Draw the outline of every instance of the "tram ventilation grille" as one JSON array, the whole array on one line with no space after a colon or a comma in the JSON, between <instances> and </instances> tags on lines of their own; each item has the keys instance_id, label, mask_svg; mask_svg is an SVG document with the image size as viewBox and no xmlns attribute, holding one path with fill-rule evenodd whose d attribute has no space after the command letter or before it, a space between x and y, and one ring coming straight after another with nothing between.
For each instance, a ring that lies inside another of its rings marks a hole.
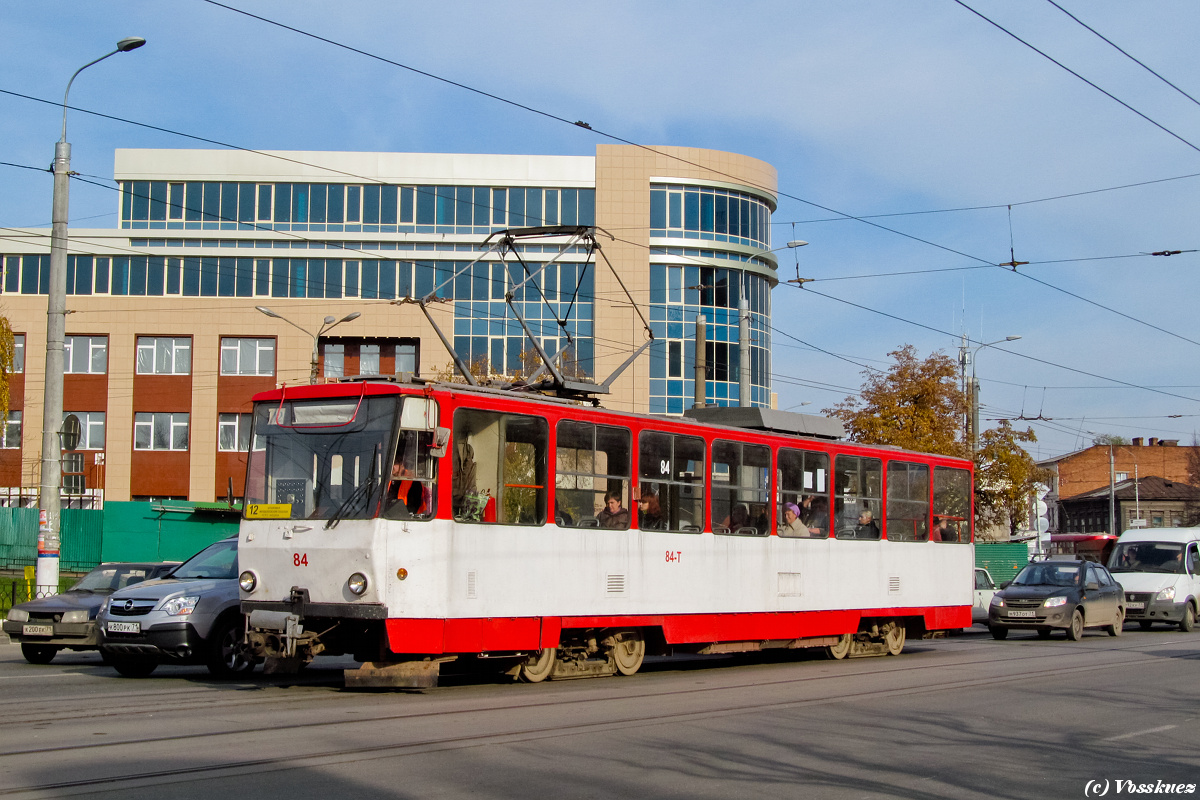
<instances>
[{"instance_id":1,"label":"tram ventilation grille","mask_svg":"<svg viewBox=\"0 0 1200 800\"><path fill-rule=\"evenodd\" d=\"M623 574L608 574L606 577L606 591L608 595L621 595L625 594L626 584L626 576Z\"/></svg>"},{"instance_id":2,"label":"tram ventilation grille","mask_svg":"<svg viewBox=\"0 0 1200 800\"><path fill-rule=\"evenodd\" d=\"M899 595L901 592L901 582L899 576L889 576L888 583L888 595Z\"/></svg>"},{"instance_id":3,"label":"tram ventilation grille","mask_svg":"<svg viewBox=\"0 0 1200 800\"><path fill-rule=\"evenodd\" d=\"M477 599L477 573L474 569L467 572L467 582L466 595L468 599Z\"/></svg>"}]
</instances>

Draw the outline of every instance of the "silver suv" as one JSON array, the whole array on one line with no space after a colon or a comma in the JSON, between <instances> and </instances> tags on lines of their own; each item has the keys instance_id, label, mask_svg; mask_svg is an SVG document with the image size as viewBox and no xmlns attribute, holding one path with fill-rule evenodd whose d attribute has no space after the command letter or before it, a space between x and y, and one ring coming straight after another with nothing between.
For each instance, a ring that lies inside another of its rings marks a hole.
<instances>
[{"instance_id":1,"label":"silver suv","mask_svg":"<svg viewBox=\"0 0 1200 800\"><path fill-rule=\"evenodd\" d=\"M213 544L182 564L166 579L146 582L114 592L98 617L100 648L108 663L125 677L146 677L161 663L203 663L215 677L227 677L251 671L257 662L245 657L242 646L245 630L244 618L240 611L237 552L238 539L234 537Z\"/></svg>"}]
</instances>

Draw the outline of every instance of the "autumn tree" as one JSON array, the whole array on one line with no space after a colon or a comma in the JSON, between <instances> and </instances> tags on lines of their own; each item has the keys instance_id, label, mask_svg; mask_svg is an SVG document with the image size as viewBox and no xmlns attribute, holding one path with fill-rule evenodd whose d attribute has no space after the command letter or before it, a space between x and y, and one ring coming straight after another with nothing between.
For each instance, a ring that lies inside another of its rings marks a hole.
<instances>
[{"instance_id":1,"label":"autumn tree","mask_svg":"<svg viewBox=\"0 0 1200 800\"><path fill-rule=\"evenodd\" d=\"M824 411L844 422L850 440L867 444L891 445L914 451L966 457L967 450L960 437L962 421L966 412L966 399L957 382L958 370L956 362L940 350L921 360L911 344L889 353L894 362L886 371L863 370L864 381L861 392Z\"/></svg>"},{"instance_id":2,"label":"autumn tree","mask_svg":"<svg viewBox=\"0 0 1200 800\"><path fill-rule=\"evenodd\" d=\"M11 375L14 367L15 351L15 341L9 320L5 317L0 317L0 421L7 419L10 400L9 387Z\"/></svg>"},{"instance_id":3,"label":"autumn tree","mask_svg":"<svg viewBox=\"0 0 1200 800\"><path fill-rule=\"evenodd\" d=\"M1008 523L1010 535L1015 535L1020 529L1027 512L1029 499L1039 483L1047 483L1051 477L1050 471L1037 466L1022 444L1036 442L1037 438L1032 428L1015 430L1008 419L1001 419L997 427L984 431L980 438L980 446L975 459L976 524L980 530Z\"/></svg>"},{"instance_id":4,"label":"autumn tree","mask_svg":"<svg viewBox=\"0 0 1200 800\"><path fill-rule=\"evenodd\" d=\"M907 345L889 354L894 362L886 371L865 370L861 392L824 411L844 422L850 440L866 444L892 445L915 451L969 458L969 449L963 440L963 420L967 409L966 398L957 383L958 365L941 351L920 360L913 346ZM1001 420L998 427L982 432L975 460L975 486L976 528L980 530L1005 524L1015 534L1025 516L1026 504L1037 483L1049 480L1049 472L1039 469L1023 445L1037 440L1033 430L1016 431L1008 420ZM1196 465L1200 476L1200 459Z\"/></svg>"}]
</instances>

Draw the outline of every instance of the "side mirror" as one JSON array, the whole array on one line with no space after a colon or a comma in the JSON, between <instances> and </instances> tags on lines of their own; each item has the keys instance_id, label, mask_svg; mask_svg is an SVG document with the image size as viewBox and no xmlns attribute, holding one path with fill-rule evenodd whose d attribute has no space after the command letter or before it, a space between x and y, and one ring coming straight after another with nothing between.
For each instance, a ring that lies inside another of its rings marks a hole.
<instances>
[{"instance_id":1,"label":"side mirror","mask_svg":"<svg viewBox=\"0 0 1200 800\"><path fill-rule=\"evenodd\" d=\"M1098 581L1090 580L1086 582L1085 587L1088 590L1098 590L1099 586Z\"/></svg>"},{"instance_id":2,"label":"side mirror","mask_svg":"<svg viewBox=\"0 0 1200 800\"><path fill-rule=\"evenodd\" d=\"M440 458L445 456L450 436L450 429L442 427L437 427L434 431L434 441L429 453L434 457Z\"/></svg>"},{"instance_id":3,"label":"side mirror","mask_svg":"<svg viewBox=\"0 0 1200 800\"><path fill-rule=\"evenodd\" d=\"M1000 589L1006 589L1010 585L1011 581L1005 581L998 585Z\"/></svg>"}]
</instances>

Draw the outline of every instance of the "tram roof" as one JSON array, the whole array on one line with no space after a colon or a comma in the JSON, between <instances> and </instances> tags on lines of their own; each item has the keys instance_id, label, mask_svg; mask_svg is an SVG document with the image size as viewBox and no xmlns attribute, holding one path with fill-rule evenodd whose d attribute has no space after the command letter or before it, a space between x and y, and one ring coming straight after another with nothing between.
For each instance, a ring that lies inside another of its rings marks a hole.
<instances>
[{"instance_id":1,"label":"tram roof","mask_svg":"<svg viewBox=\"0 0 1200 800\"><path fill-rule=\"evenodd\" d=\"M454 383L412 381L401 382L385 378L370 378L325 384L286 386L256 394L253 399L258 402L357 396L381 396L431 392L479 396L511 402L536 403L563 409L571 409L643 421L665 422L676 426L726 430L764 435L785 435L827 445L839 440L845 446L927 457L931 455L946 460L969 463L967 459L912 451L890 445L861 444L844 440L844 427L840 421L832 418L773 409L713 406L685 411L683 417L635 413L588 405L578 400L549 396L538 393Z\"/></svg>"}]
</instances>

